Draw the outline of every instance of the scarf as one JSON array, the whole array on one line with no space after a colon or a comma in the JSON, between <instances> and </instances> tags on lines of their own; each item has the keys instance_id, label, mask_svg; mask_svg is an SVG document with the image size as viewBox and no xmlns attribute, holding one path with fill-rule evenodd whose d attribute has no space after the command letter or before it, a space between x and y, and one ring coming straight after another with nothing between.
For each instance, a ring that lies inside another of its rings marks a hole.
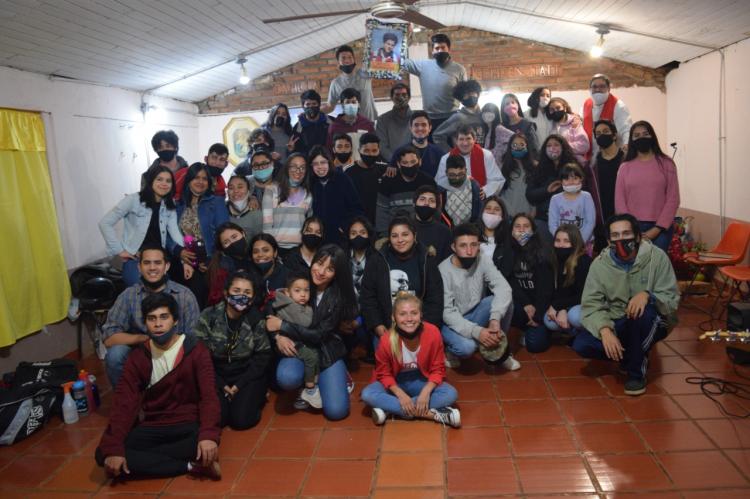
<instances>
[{"instance_id":1,"label":"scarf","mask_svg":"<svg viewBox=\"0 0 750 499\"><path fill-rule=\"evenodd\" d=\"M594 141L592 140L593 134L593 100L590 96L584 103L583 110L584 114L583 125L589 140L589 149L586 155L586 159L590 159ZM599 120L607 120L614 123L614 114L615 106L618 101L617 97L610 93L608 98L604 104L600 115Z\"/></svg>"},{"instance_id":2,"label":"scarf","mask_svg":"<svg viewBox=\"0 0 750 499\"><path fill-rule=\"evenodd\" d=\"M480 187L484 187L487 181L484 160L483 148L475 143L470 153L470 171L469 175L479 183ZM448 154L456 156L461 155L459 149L454 147Z\"/></svg>"}]
</instances>

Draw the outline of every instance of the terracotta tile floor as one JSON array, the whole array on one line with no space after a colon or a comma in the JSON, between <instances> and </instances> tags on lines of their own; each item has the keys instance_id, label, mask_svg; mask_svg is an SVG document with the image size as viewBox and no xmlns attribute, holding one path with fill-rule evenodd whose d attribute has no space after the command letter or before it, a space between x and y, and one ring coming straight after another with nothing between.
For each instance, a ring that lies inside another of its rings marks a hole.
<instances>
[{"instance_id":1,"label":"terracotta tile floor","mask_svg":"<svg viewBox=\"0 0 750 499\"><path fill-rule=\"evenodd\" d=\"M701 314L682 310L680 327L652 353L648 393L638 399L623 396L623 380L608 363L582 361L563 345L533 356L521 348L515 356L524 364L520 372L487 371L479 360L466 361L460 370L448 372L448 378L459 390L463 429L457 430L429 422L388 421L384 427L375 427L358 396L373 367L360 363L353 372L358 385L352 397L352 413L345 421L326 422L321 415L293 411L291 396L273 394L258 427L242 432L224 431L220 450L224 479L215 483L186 477L111 483L95 465L92 455L106 421L111 395L105 381L102 385L104 409L68 427L55 418L41 431L15 446L0 448L0 497L122 497L126 498L185 497L361 497L388 498L519 497L637 498L724 497L750 498L750 421L725 417L695 386L685 383L685 376L708 375L737 379L725 358L724 345L696 342ZM750 403L728 398L725 403L734 410L750 410ZM103 380L102 368L91 357L83 363Z\"/></svg>"}]
</instances>

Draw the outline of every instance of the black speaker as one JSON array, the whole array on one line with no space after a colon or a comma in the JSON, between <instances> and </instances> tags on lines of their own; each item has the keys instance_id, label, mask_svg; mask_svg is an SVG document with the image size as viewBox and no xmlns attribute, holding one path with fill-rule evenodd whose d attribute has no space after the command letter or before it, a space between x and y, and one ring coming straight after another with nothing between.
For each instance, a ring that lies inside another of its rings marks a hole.
<instances>
[{"instance_id":1,"label":"black speaker","mask_svg":"<svg viewBox=\"0 0 750 499\"><path fill-rule=\"evenodd\" d=\"M727 305L727 330L732 331L744 331L750 329L750 303L746 302L732 302Z\"/></svg>"}]
</instances>

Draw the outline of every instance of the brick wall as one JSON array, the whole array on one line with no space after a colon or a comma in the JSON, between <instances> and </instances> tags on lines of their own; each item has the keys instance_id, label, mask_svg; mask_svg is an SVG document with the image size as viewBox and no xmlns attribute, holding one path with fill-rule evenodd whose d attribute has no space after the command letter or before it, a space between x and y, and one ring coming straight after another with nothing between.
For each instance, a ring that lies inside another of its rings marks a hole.
<instances>
[{"instance_id":1,"label":"brick wall","mask_svg":"<svg viewBox=\"0 0 750 499\"><path fill-rule=\"evenodd\" d=\"M586 53L499 34L466 28L449 28L443 31L451 36L453 59L465 66L472 77L480 81L484 88L500 86L504 92L528 92L539 86L546 86L554 90L576 90L587 89L590 76L596 73L606 73L616 87L644 86L665 89L665 70L651 68L605 58L593 59ZM259 110L269 108L277 102L286 102L295 106L299 105L299 96L305 89L315 89L326 100L329 82L338 74L337 63L331 50L254 79L248 86L208 98L198 104L201 114ZM393 82L386 80L373 80L373 90L376 98L388 97L389 89ZM425 32L415 33L412 43L428 43L430 34ZM351 43L360 62L364 41L361 39Z\"/></svg>"}]
</instances>

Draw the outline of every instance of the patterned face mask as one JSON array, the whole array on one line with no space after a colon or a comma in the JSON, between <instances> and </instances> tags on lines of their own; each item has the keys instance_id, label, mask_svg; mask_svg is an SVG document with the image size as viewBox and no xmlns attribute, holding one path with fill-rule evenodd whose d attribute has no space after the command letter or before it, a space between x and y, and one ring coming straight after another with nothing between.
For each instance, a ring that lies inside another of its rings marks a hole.
<instances>
[{"instance_id":1,"label":"patterned face mask","mask_svg":"<svg viewBox=\"0 0 750 499\"><path fill-rule=\"evenodd\" d=\"M252 297L242 294L237 295L227 295L227 303L231 306L236 310L240 312L244 311L249 305Z\"/></svg>"}]
</instances>

